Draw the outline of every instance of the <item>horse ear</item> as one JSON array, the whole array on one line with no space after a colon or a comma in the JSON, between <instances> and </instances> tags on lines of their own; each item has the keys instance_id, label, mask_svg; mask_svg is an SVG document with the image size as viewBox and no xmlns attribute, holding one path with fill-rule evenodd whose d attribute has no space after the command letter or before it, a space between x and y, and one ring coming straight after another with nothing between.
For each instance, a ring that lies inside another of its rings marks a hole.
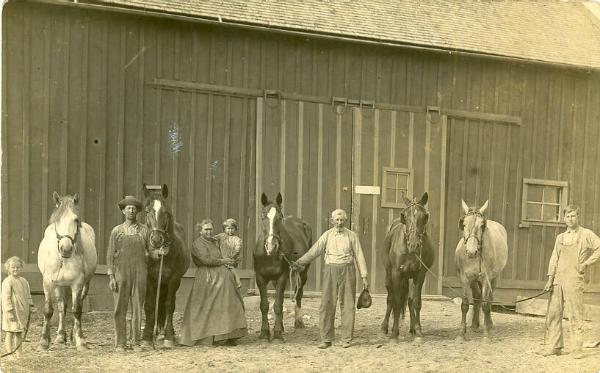
<instances>
[{"instance_id":1,"label":"horse ear","mask_svg":"<svg viewBox=\"0 0 600 373\"><path fill-rule=\"evenodd\" d=\"M402 197L405 205L407 206L411 204L412 202L411 200L407 198L405 194L402 194Z\"/></svg>"},{"instance_id":2,"label":"horse ear","mask_svg":"<svg viewBox=\"0 0 600 373\"><path fill-rule=\"evenodd\" d=\"M78 204L79 200L79 193L75 193L73 197L74 203L74 204Z\"/></svg>"},{"instance_id":3,"label":"horse ear","mask_svg":"<svg viewBox=\"0 0 600 373\"><path fill-rule=\"evenodd\" d=\"M148 198L150 193L150 192L147 188L146 184L144 183L142 186L142 191L145 198Z\"/></svg>"},{"instance_id":4,"label":"horse ear","mask_svg":"<svg viewBox=\"0 0 600 373\"><path fill-rule=\"evenodd\" d=\"M263 192L261 196L261 202L263 206L266 206L268 203L268 198L264 192Z\"/></svg>"},{"instance_id":5,"label":"horse ear","mask_svg":"<svg viewBox=\"0 0 600 373\"><path fill-rule=\"evenodd\" d=\"M163 184L162 186L161 193L164 199L165 197L165 200L168 196L168 188L166 184Z\"/></svg>"},{"instance_id":6,"label":"horse ear","mask_svg":"<svg viewBox=\"0 0 600 373\"><path fill-rule=\"evenodd\" d=\"M425 192L418 203L419 205L424 206L425 206L428 200L428 194L429 193Z\"/></svg>"},{"instance_id":7,"label":"horse ear","mask_svg":"<svg viewBox=\"0 0 600 373\"><path fill-rule=\"evenodd\" d=\"M482 214L483 214L486 209L488 208L488 204L489 200L486 200L486 201L483 206L479 209L479 213Z\"/></svg>"},{"instance_id":8,"label":"horse ear","mask_svg":"<svg viewBox=\"0 0 600 373\"><path fill-rule=\"evenodd\" d=\"M276 199L276 203L280 206L282 205L282 196L280 192L277 195Z\"/></svg>"},{"instance_id":9,"label":"horse ear","mask_svg":"<svg viewBox=\"0 0 600 373\"><path fill-rule=\"evenodd\" d=\"M469 208L467 204L466 204L464 200L461 199L462 207L464 211L465 214L469 213Z\"/></svg>"},{"instance_id":10,"label":"horse ear","mask_svg":"<svg viewBox=\"0 0 600 373\"><path fill-rule=\"evenodd\" d=\"M464 229L464 217L461 217L459 220L458 226L459 230L463 231Z\"/></svg>"},{"instance_id":11,"label":"horse ear","mask_svg":"<svg viewBox=\"0 0 600 373\"><path fill-rule=\"evenodd\" d=\"M55 191L53 193L53 198L55 201L56 206L58 207L60 204L60 198L59 194Z\"/></svg>"}]
</instances>

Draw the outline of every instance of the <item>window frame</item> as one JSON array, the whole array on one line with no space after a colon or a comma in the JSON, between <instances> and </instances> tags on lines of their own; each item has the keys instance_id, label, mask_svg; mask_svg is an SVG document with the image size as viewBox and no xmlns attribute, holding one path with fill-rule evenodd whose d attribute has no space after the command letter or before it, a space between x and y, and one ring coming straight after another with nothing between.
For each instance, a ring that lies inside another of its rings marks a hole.
<instances>
[{"instance_id":1,"label":"window frame","mask_svg":"<svg viewBox=\"0 0 600 373\"><path fill-rule=\"evenodd\" d=\"M568 203L569 186L567 181L543 179L523 178L522 191L521 221L518 227L528 227L533 225L561 227L565 225L563 221L563 211ZM544 187L546 186L555 187L559 189L560 196L558 221L548 221L544 220L527 218L527 210L529 202L543 205L554 205L550 203L544 203L542 198L542 202L532 201L528 200L528 186L540 186Z\"/></svg>"},{"instance_id":2,"label":"window frame","mask_svg":"<svg viewBox=\"0 0 600 373\"><path fill-rule=\"evenodd\" d=\"M408 168L390 167L383 167L382 173L381 194L381 208L394 208L401 209L406 207L403 200L393 203L388 201L389 195L387 189L387 184L388 178L390 174L398 174L407 176L406 193L407 199L412 193L412 184L413 170Z\"/></svg>"}]
</instances>

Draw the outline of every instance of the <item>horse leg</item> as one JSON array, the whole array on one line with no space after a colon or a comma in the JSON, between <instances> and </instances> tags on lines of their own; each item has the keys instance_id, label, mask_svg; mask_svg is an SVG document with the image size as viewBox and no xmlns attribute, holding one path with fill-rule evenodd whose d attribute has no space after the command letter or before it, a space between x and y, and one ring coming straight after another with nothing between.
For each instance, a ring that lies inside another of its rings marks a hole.
<instances>
[{"instance_id":1,"label":"horse leg","mask_svg":"<svg viewBox=\"0 0 600 373\"><path fill-rule=\"evenodd\" d=\"M294 329L301 329L305 327L303 320L302 312L301 308L302 306L303 288L307 280L307 274L308 270L306 269L300 273L300 277L301 281L299 285L295 299L296 303L295 308L295 316Z\"/></svg>"},{"instance_id":2,"label":"horse leg","mask_svg":"<svg viewBox=\"0 0 600 373\"><path fill-rule=\"evenodd\" d=\"M383 320L381 326L381 330L384 334L388 335L389 319L393 306L393 299L392 288L389 279L389 275L386 270L386 277L387 303L386 312Z\"/></svg>"},{"instance_id":3,"label":"horse leg","mask_svg":"<svg viewBox=\"0 0 600 373\"><path fill-rule=\"evenodd\" d=\"M72 310L74 318L74 322L72 332L73 336L74 335L76 347L78 351L83 351L88 349L86 344L83 338L83 334L81 324L82 306L83 302L82 295L82 286L72 286Z\"/></svg>"},{"instance_id":4,"label":"horse leg","mask_svg":"<svg viewBox=\"0 0 600 373\"><path fill-rule=\"evenodd\" d=\"M403 316L404 311L407 288L407 282L405 278L402 278L401 274L397 273L393 273L392 275L393 313L393 321L392 332L390 336L390 339L398 340L399 334L399 330L400 316Z\"/></svg>"},{"instance_id":5,"label":"horse leg","mask_svg":"<svg viewBox=\"0 0 600 373\"><path fill-rule=\"evenodd\" d=\"M144 305L145 323L141 344L143 348L153 346L153 331L155 319L155 304L156 300L157 286L155 285L156 281L152 282L152 278L148 276L146 291L145 301Z\"/></svg>"},{"instance_id":6,"label":"horse leg","mask_svg":"<svg viewBox=\"0 0 600 373\"><path fill-rule=\"evenodd\" d=\"M262 316L261 332L259 338L264 339L270 340L270 331L268 317L269 305L267 291L267 287L268 281L263 278L264 277L257 273L256 278L256 282L259 289L260 299L260 308Z\"/></svg>"},{"instance_id":7,"label":"horse leg","mask_svg":"<svg viewBox=\"0 0 600 373\"><path fill-rule=\"evenodd\" d=\"M285 290L287 282L288 276L284 274L279 277L276 283L276 292L275 301L273 306L273 310L275 317L273 332L273 340L277 340L284 341L282 333L284 332L283 319L283 304L285 296Z\"/></svg>"},{"instance_id":8,"label":"horse leg","mask_svg":"<svg viewBox=\"0 0 600 373\"><path fill-rule=\"evenodd\" d=\"M180 285L180 279L175 279L170 281L167 288L164 311L166 312L166 321L165 325L164 334L163 347L168 348L174 347L175 333L173 323L173 315L175 308L176 292Z\"/></svg>"},{"instance_id":9,"label":"horse leg","mask_svg":"<svg viewBox=\"0 0 600 373\"><path fill-rule=\"evenodd\" d=\"M54 285L50 283L45 282L43 283L45 300L44 305L44 319L42 329L42 335L38 346L38 350L48 350L50 343L50 321L53 315L52 296L54 289Z\"/></svg>"},{"instance_id":10,"label":"horse leg","mask_svg":"<svg viewBox=\"0 0 600 373\"><path fill-rule=\"evenodd\" d=\"M461 278L463 292L461 306L461 311L462 315L461 322L459 329L459 333L455 339L460 342L464 342L465 340L467 320L467 315L469 308L468 290L469 286L468 280L463 276Z\"/></svg>"},{"instance_id":11,"label":"horse leg","mask_svg":"<svg viewBox=\"0 0 600 373\"><path fill-rule=\"evenodd\" d=\"M57 335L53 343L66 343L66 333L64 324L65 310L65 304L66 302L64 288L61 286L57 286L55 289L55 295L57 300L58 316L58 322Z\"/></svg>"},{"instance_id":12,"label":"horse leg","mask_svg":"<svg viewBox=\"0 0 600 373\"><path fill-rule=\"evenodd\" d=\"M481 285L479 281L476 280L471 282L471 287L473 299L473 311L471 327L472 331L478 331L480 327L480 318L481 300L483 299Z\"/></svg>"},{"instance_id":13,"label":"horse leg","mask_svg":"<svg viewBox=\"0 0 600 373\"><path fill-rule=\"evenodd\" d=\"M417 276L417 278L412 281L412 285L410 289L409 298L409 308L412 308L411 313L411 322L412 334L415 335L415 342L420 342L423 338L420 321L420 312L422 304L421 294L424 281L426 273L425 271L420 271Z\"/></svg>"},{"instance_id":14,"label":"horse leg","mask_svg":"<svg viewBox=\"0 0 600 373\"><path fill-rule=\"evenodd\" d=\"M495 279L493 279L489 285L486 281L483 285L483 292L482 290L483 295L482 299L484 300L483 304L484 320L484 338L483 336L484 341L489 341L489 339L493 325L491 314L491 303L493 300L493 290L495 287Z\"/></svg>"}]
</instances>

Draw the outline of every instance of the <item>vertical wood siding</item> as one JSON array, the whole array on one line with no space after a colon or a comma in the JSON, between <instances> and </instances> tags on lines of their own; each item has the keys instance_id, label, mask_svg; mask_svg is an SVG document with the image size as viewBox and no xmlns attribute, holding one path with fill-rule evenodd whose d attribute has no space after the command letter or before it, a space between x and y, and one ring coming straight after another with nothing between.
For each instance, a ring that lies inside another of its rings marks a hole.
<instances>
[{"instance_id":1,"label":"vertical wood siding","mask_svg":"<svg viewBox=\"0 0 600 373\"><path fill-rule=\"evenodd\" d=\"M232 30L187 23L18 2L6 4L3 15L2 239L3 259L15 254L34 264L41 236L53 207L52 191L80 193L84 219L95 228L102 264L109 230L123 219L115 204L125 194L139 195L141 183L168 183L176 215L191 241L194 223L207 215L219 223L227 216L237 217L246 244L243 268L251 268L251 250L255 236L256 194L283 191L286 213L299 215L311 222L315 237L329 227L328 213L337 206L353 211L353 223L369 251L367 257L375 288L383 289L383 272L375 249L398 210L382 208L379 196L353 195L352 185L378 185L383 166L413 168L412 190L416 196L429 191L432 236L444 251L443 274L453 276L452 257L458 236L457 223L461 197L471 205L490 200L490 217L503 222L509 233L509 259L501 284L526 287L540 286L555 237L562 228L533 226L519 229L522 178L545 178L569 181L571 202L582 205L582 224L600 233L600 178L598 141L600 137L600 73L414 52L405 50ZM337 96L420 107L418 112L348 108L338 115L329 104L269 99L257 106L257 99L195 92L158 89L150 84L156 77L242 88L275 90L321 97ZM523 124L519 126L440 116L436 111L425 112L426 106L519 116ZM310 288L319 288L319 262L311 270ZM591 289L598 289L600 271L596 265L590 272ZM427 292L440 291L435 279L428 279ZM257 138L257 123L262 125L261 138Z\"/></svg>"}]
</instances>

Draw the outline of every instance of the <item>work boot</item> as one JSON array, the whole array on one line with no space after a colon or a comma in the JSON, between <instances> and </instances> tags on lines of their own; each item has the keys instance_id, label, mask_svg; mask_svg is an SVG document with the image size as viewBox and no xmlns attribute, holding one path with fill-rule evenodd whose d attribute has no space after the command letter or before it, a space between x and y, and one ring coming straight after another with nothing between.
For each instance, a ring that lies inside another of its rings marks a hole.
<instances>
[{"instance_id":1,"label":"work boot","mask_svg":"<svg viewBox=\"0 0 600 373\"><path fill-rule=\"evenodd\" d=\"M322 342L317 346L317 348L322 349L327 349L327 348L331 347L332 343L330 342L324 342L326 341Z\"/></svg>"},{"instance_id":2,"label":"work boot","mask_svg":"<svg viewBox=\"0 0 600 373\"><path fill-rule=\"evenodd\" d=\"M562 350L557 348L553 348L555 349L547 349L540 352L537 352L537 354L544 357L553 356L559 356L562 354Z\"/></svg>"}]
</instances>

